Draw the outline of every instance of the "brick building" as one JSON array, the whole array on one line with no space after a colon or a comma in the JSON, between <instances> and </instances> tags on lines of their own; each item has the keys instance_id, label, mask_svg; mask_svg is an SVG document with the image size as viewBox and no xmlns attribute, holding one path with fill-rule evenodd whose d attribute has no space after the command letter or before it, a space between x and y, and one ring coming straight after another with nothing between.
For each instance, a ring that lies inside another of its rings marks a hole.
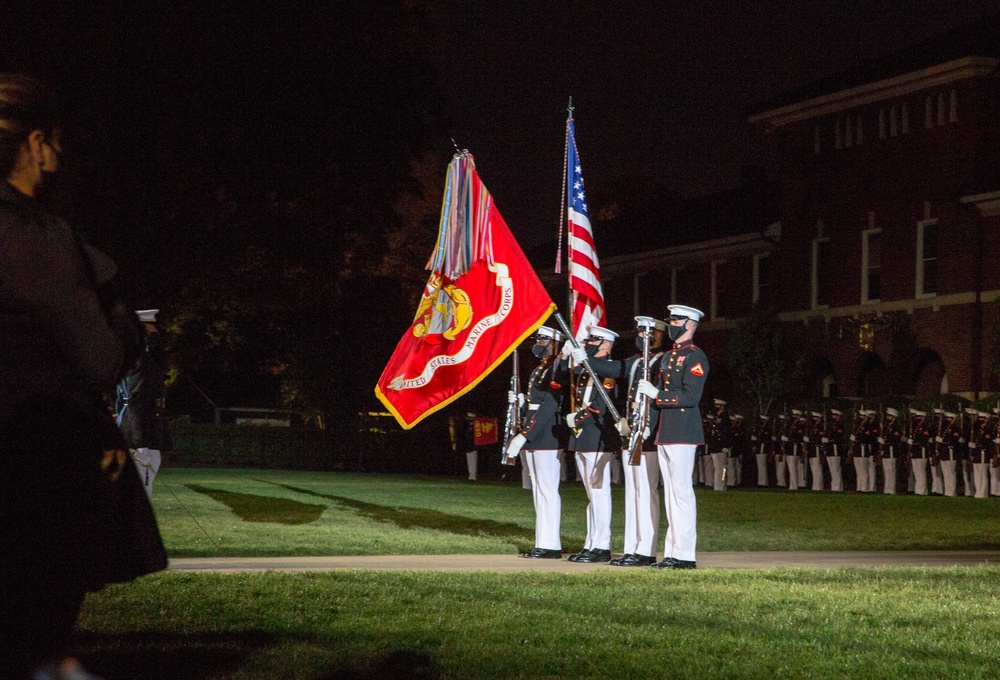
<instances>
[{"instance_id":1,"label":"brick building","mask_svg":"<svg viewBox=\"0 0 1000 680\"><path fill-rule=\"evenodd\" d=\"M663 315L668 300L691 304L708 312L697 337L714 363L709 396L739 397L726 360L730 329L757 304L777 311L791 352L804 360L807 374L801 397L906 395L922 397L948 392L975 399L999 389L993 367L1000 279L1000 23L995 18L933 39L786 94L749 111L748 122L766 134L781 156L776 186L749 178L739 190L693 202L654 230L651 239L632 252L598 251L612 329L630 329L633 313Z\"/></svg>"}]
</instances>

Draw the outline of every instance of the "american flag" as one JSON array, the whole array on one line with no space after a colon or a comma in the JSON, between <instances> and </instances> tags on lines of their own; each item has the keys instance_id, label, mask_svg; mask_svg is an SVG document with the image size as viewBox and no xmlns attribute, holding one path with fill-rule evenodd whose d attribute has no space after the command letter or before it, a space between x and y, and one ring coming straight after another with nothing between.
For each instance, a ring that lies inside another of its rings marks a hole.
<instances>
[{"instance_id":1,"label":"american flag","mask_svg":"<svg viewBox=\"0 0 1000 680\"><path fill-rule=\"evenodd\" d=\"M578 341L586 337L590 325L601 326L606 315L604 298L600 280L599 263L588 213L580 162L575 140L575 127L573 119L569 118L567 122L567 202L569 281L573 311L573 332Z\"/></svg>"}]
</instances>

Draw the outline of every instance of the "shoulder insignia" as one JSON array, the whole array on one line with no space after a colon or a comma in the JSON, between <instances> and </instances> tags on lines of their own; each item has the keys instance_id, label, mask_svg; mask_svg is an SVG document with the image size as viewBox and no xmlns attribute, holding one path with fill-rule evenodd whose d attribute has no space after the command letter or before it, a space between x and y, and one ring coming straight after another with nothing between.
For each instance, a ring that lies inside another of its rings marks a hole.
<instances>
[{"instance_id":1,"label":"shoulder insignia","mask_svg":"<svg viewBox=\"0 0 1000 680\"><path fill-rule=\"evenodd\" d=\"M695 366L691 368L691 373L699 377L704 376L705 373L700 362L695 365Z\"/></svg>"}]
</instances>

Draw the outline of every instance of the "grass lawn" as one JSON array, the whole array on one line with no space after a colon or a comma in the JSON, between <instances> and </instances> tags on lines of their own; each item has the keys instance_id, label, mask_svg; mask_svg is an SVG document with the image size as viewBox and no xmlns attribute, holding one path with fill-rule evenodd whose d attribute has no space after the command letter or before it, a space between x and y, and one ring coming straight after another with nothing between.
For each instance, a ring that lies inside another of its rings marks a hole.
<instances>
[{"instance_id":1,"label":"grass lawn","mask_svg":"<svg viewBox=\"0 0 1000 680\"><path fill-rule=\"evenodd\" d=\"M367 572L232 574L161 573L88 596L80 622L79 651L87 667L110 680L142 679L527 678L814 678L993 678L1000 668L1000 567L660 572L649 570L597 570L579 574ZM157 478L153 503L171 556L316 554L507 553L533 544L531 495L518 486L426 478L267 471L167 470ZM1000 547L997 500L799 492L698 492L700 550L807 550L968 549ZM563 491L563 548L579 547L585 533L583 488L571 483ZM622 504L616 488L615 533L620 534Z\"/></svg>"},{"instance_id":2,"label":"grass lawn","mask_svg":"<svg viewBox=\"0 0 1000 680\"><path fill-rule=\"evenodd\" d=\"M156 480L153 501L170 556L367 555L391 554L512 553L534 546L534 515L530 492L515 484L472 483L457 479L262 470L165 470ZM717 492L697 489L699 546L700 551L1000 549L1000 499L899 495L741 490ZM562 533L564 550L578 550L585 540L585 493L581 484L573 483L562 487ZM613 549L620 552L624 515L621 486L614 487Z\"/></svg>"}]
</instances>

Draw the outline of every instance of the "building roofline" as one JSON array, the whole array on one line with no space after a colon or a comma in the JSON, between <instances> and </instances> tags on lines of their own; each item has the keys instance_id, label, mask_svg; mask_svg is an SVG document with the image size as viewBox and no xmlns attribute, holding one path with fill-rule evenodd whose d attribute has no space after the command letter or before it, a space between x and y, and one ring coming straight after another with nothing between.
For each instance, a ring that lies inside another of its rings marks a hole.
<instances>
[{"instance_id":1,"label":"building roofline","mask_svg":"<svg viewBox=\"0 0 1000 680\"><path fill-rule=\"evenodd\" d=\"M778 127L894 98L967 79L988 76L995 72L1000 61L992 57L969 56L888 78L822 95L784 106L766 110L749 116L750 124L764 124L770 127Z\"/></svg>"},{"instance_id":2,"label":"building roofline","mask_svg":"<svg viewBox=\"0 0 1000 680\"><path fill-rule=\"evenodd\" d=\"M646 270L652 265L660 265L696 261L707 261L717 257L769 250L780 240L781 222L774 222L765 231L740 234L732 236L697 242L651 251L618 256L604 259L601 266L602 273L640 272Z\"/></svg>"}]
</instances>

